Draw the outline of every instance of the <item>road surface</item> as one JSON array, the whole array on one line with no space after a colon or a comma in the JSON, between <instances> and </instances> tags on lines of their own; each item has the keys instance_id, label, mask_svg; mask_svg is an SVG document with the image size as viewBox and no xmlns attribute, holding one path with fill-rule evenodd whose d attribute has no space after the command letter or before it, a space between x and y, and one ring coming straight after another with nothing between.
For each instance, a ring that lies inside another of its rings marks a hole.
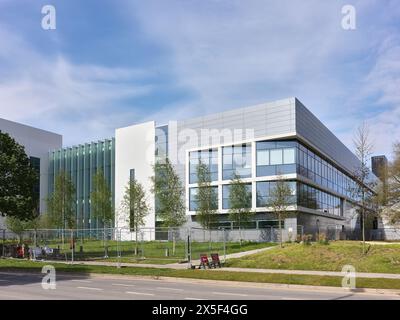
<instances>
[{"instance_id":1,"label":"road surface","mask_svg":"<svg viewBox=\"0 0 400 320\"><path fill-rule=\"evenodd\" d=\"M277 300L332 300L365 299L400 299L400 295L393 294L365 293L346 291L340 288L333 290L318 290L307 288L293 288L255 285L243 283L238 286L231 283L221 284L221 282L204 282L196 280L154 279L118 276L114 275L98 275L57 274L56 289L52 290L46 290L42 288L42 279L44 275L39 273L0 272L0 300L9 299L32 299L36 300L49 299L67 299L71 300L84 299L113 299L124 300L129 299L138 300L142 299L167 300Z\"/></svg>"}]
</instances>

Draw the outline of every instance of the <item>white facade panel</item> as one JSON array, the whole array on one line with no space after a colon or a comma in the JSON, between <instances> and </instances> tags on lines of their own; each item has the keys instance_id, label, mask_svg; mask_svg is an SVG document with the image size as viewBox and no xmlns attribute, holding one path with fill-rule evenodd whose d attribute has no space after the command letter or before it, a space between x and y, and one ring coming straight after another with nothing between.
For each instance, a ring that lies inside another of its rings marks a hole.
<instances>
[{"instance_id":1,"label":"white facade panel","mask_svg":"<svg viewBox=\"0 0 400 320\"><path fill-rule=\"evenodd\" d=\"M117 227L129 229L129 220L127 214L120 210L126 187L129 182L131 169L135 169L135 179L142 184L147 196L148 203L150 208L150 213L145 219L145 223L144 227L149 228L155 228L154 197L151 192L152 185L150 180L153 175L153 166L155 162L155 122L151 121L144 123L123 128L116 129L115 168L115 197L116 219L115 223ZM122 235L124 238L131 237L128 231ZM148 237L150 233L146 233ZM152 239L144 239L147 240L154 240Z\"/></svg>"}]
</instances>

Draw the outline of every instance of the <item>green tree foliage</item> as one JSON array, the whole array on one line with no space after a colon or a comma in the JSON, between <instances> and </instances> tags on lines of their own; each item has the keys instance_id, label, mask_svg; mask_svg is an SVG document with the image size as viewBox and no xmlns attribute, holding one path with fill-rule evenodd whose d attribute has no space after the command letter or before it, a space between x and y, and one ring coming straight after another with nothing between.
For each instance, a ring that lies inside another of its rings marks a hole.
<instances>
[{"instance_id":1,"label":"green tree foliage","mask_svg":"<svg viewBox=\"0 0 400 320\"><path fill-rule=\"evenodd\" d=\"M36 172L32 167L29 159L25 152L24 147L19 144L6 133L0 132L0 215L9 217L13 217L22 220L29 220L35 218L38 214L38 198L34 191L34 187L39 178Z\"/></svg>"},{"instance_id":2,"label":"green tree foliage","mask_svg":"<svg viewBox=\"0 0 400 320\"><path fill-rule=\"evenodd\" d=\"M18 236L19 240L19 242L22 242L22 236L24 231L28 229L36 229L39 225L39 217L35 218L31 220L22 220L12 216L6 218L6 224L7 228L13 232Z\"/></svg>"},{"instance_id":3,"label":"green tree foliage","mask_svg":"<svg viewBox=\"0 0 400 320\"><path fill-rule=\"evenodd\" d=\"M152 191L155 196L156 214L162 223L162 226L170 228L174 228L182 226L186 221L186 208L184 202L184 189L181 181L170 161L167 157L164 161L157 161L153 168L154 170L154 175L151 179L153 184ZM172 230L173 246L173 255L175 255L177 230Z\"/></svg>"},{"instance_id":4,"label":"green tree foliage","mask_svg":"<svg viewBox=\"0 0 400 320\"><path fill-rule=\"evenodd\" d=\"M239 232L240 244L242 243L241 228L244 223L248 222L253 214L251 209L252 203L252 194L248 192L246 185L240 178L236 173L231 181L229 197L230 210L229 208L229 216L230 220L237 224L239 228Z\"/></svg>"},{"instance_id":5,"label":"green tree foliage","mask_svg":"<svg viewBox=\"0 0 400 320\"><path fill-rule=\"evenodd\" d=\"M93 183L93 189L90 196L91 202L91 212L94 217L100 219L102 222L105 229L108 226L112 226L112 222L114 218L114 209L112 203L112 194L110 189L104 176L103 171L99 170L93 177L92 181Z\"/></svg>"},{"instance_id":6,"label":"green tree foliage","mask_svg":"<svg viewBox=\"0 0 400 320\"><path fill-rule=\"evenodd\" d=\"M103 237L104 241L105 253L104 257L108 259L108 254L107 235L106 228L112 226L114 217L114 208L112 204L112 194L110 189L105 178L102 170L98 170L92 179L93 189L90 196L91 202L91 212L94 217L102 221L103 225Z\"/></svg>"},{"instance_id":7,"label":"green tree foliage","mask_svg":"<svg viewBox=\"0 0 400 320\"><path fill-rule=\"evenodd\" d=\"M130 229L135 232L135 254L138 254L138 236L139 228L145 224L145 218L149 213L150 210L147 202L145 190L144 190L142 185L135 179L131 179L125 189L125 193L121 205L121 210L123 214L127 217L127 222L129 222Z\"/></svg>"},{"instance_id":8,"label":"green tree foliage","mask_svg":"<svg viewBox=\"0 0 400 320\"><path fill-rule=\"evenodd\" d=\"M198 192L196 196L197 207L196 214L198 221L202 227L206 229L211 230L212 226L217 220L218 196L214 190L211 185L211 175L207 165L201 162L197 165L198 188Z\"/></svg>"},{"instance_id":9,"label":"green tree foliage","mask_svg":"<svg viewBox=\"0 0 400 320\"><path fill-rule=\"evenodd\" d=\"M158 217L161 220L164 227L178 227L182 225L186 222L186 208L184 202L184 189L181 181L178 175L175 171L174 168L168 158L163 162L157 162L154 166L154 175L151 179L153 184L152 192L154 193L156 201L156 213Z\"/></svg>"},{"instance_id":10,"label":"green tree foliage","mask_svg":"<svg viewBox=\"0 0 400 320\"><path fill-rule=\"evenodd\" d=\"M283 176L279 176L274 186L270 192L270 196L267 202L267 206L271 208L274 214L278 220L279 225L280 239L280 246L283 247L282 222L286 217L290 215L290 212L288 211L288 207L293 204L293 193L288 182L284 180Z\"/></svg>"},{"instance_id":11,"label":"green tree foliage","mask_svg":"<svg viewBox=\"0 0 400 320\"><path fill-rule=\"evenodd\" d=\"M75 188L71 180L67 174L62 171L56 176L55 180L54 189L53 193L49 196L48 201L48 217L51 222L52 226L57 228L66 229L73 228L75 225L76 212L75 195Z\"/></svg>"}]
</instances>

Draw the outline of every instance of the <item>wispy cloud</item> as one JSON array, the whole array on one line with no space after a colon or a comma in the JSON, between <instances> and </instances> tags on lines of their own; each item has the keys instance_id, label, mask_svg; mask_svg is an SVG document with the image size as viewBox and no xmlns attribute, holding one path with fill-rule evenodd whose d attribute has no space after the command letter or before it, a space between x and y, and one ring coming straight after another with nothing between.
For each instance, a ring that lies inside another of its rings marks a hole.
<instances>
[{"instance_id":1,"label":"wispy cloud","mask_svg":"<svg viewBox=\"0 0 400 320\"><path fill-rule=\"evenodd\" d=\"M111 23L108 28L95 28L101 21L80 22L90 29L84 38L65 36L66 30L78 30L65 23L55 37L57 41L51 43L52 53L28 41L29 35L25 33L15 34L12 27L0 25L0 116L63 133L68 144L112 135L115 127L152 119L161 122L225 110L295 95L352 149L351 136L358 124L365 120L371 123L376 153L389 153L393 142L400 134L397 123L399 119L400 39L395 35L399 33L400 7L397 0L346 0L333 1L253 0L155 1L122 1L117 7L110 1L105 1L114 11L106 13L114 16L109 22L118 21L118 28ZM341 28L341 6L351 3L355 6L357 14L357 31L346 31ZM73 15L73 0L60 11L60 21L69 21L65 15ZM86 44L85 59L78 63L80 52L71 48L79 48L83 40ZM98 51L98 47L110 49L106 55ZM92 3L86 7L81 5L80 10L91 10ZM124 57L124 64L114 57L117 52L117 57ZM104 32L110 45L104 46ZM118 36L113 43L113 34Z\"/></svg>"},{"instance_id":2,"label":"wispy cloud","mask_svg":"<svg viewBox=\"0 0 400 320\"><path fill-rule=\"evenodd\" d=\"M148 72L144 70L131 69L115 67L114 68L95 65L79 65L71 63L61 54L52 58L36 51L21 38L13 34L1 31L3 49L0 57L2 65L7 66L1 69L0 88L0 116L11 120L20 121L64 134L66 143L83 142L81 138L92 139L113 135L113 130L115 126L124 122L128 114L131 119L135 119L137 110L130 108L128 102L137 97L148 95L153 89L152 84L141 84L140 79L148 77ZM110 118L116 120L114 124L110 122Z\"/></svg>"},{"instance_id":3,"label":"wispy cloud","mask_svg":"<svg viewBox=\"0 0 400 320\"><path fill-rule=\"evenodd\" d=\"M392 26L397 16L398 6L395 1L387 1L386 6L391 12L387 16L380 1L350 1L357 9L358 26L356 31L344 31L341 27L341 7L349 1L326 2L316 1L207 1L200 4L192 1L184 2L171 0L167 2L149 1L135 5L131 13L140 21L147 36L168 48L173 57L171 68L175 72L178 84L196 93L193 103L192 114L207 113L290 96L297 96L352 148L351 137L354 128L365 119L370 120L378 130L374 130L373 135L377 141L379 131L385 132L388 124L384 119L388 108L394 111L399 87L398 82L400 72L395 66L399 52L392 44L399 44L398 39L389 39L397 28ZM377 145L376 152L389 152L393 137L388 137L387 143ZM371 97L372 92L381 99L376 100Z\"/></svg>"}]
</instances>

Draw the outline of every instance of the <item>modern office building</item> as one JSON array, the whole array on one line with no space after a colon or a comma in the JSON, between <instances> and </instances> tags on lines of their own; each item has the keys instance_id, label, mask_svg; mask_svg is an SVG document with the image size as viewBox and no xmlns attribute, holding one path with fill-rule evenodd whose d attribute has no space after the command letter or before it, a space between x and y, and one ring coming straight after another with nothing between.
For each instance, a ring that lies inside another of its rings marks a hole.
<instances>
[{"instance_id":1,"label":"modern office building","mask_svg":"<svg viewBox=\"0 0 400 320\"><path fill-rule=\"evenodd\" d=\"M351 177L358 165L357 157L296 98L282 100L181 121L171 121L161 127L157 127L154 121L116 130L115 206L118 206L122 198L124 189L133 168L137 180L142 183L148 192L151 188L152 166L160 155L167 155L174 165L185 186L188 225L198 226L196 215L196 201L197 185L196 168L200 160L207 165L211 174L213 188L218 199L218 221L214 227L235 227L228 218L230 181L235 173L248 185L248 191L251 195L251 207L256 214L247 227L260 229L277 224L276 219L267 206L268 198L276 180L281 177L289 182L293 193L292 204L289 209L293 214L285 220L285 228L295 230L300 226L307 232L323 231L329 229L349 231L357 227L357 222L352 194L355 183ZM146 222L146 227L154 227L157 219L153 208L153 213ZM117 216L118 226L126 226L126 217ZM150 202L154 205L154 198L149 191Z\"/></svg>"},{"instance_id":2,"label":"modern office building","mask_svg":"<svg viewBox=\"0 0 400 320\"><path fill-rule=\"evenodd\" d=\"M46 200L48 189L48 185L49 159L48 154L49 150L61 148L62 144L62 136L58 134L35 128L25 125L3 119L0 119L0 131L8 134L20 144L24 146L25 151L30 158L32 164L39 174L40 180L35 188L40 195L40 212L45 212L46 208ZM0 216L0 229L4 227L4 222Z\"/></svg>"},{"instance_id":3,"label":"modern office building","mask_svg":"<svg viewBox=\"0 0 400 320\"><path fill-rule=\"evenodd\" d=\"M357 228L357 219L354 208L356 202L351 192L356 182L351 178L358 163L356 156L296 98L281 100L180 121L170 121L160 126L153 121L116 129L115 138L68 148L61 148L61 136L52 149L46 162L49 180L47 193L52 191L55 176L62 170L68 173L76 186L77 198L77 225L87 228L96 228L100 225L91 218L90 205L91 177L99 168L103 171L113 194L113 201L116 212L115 227L129 227L127 216L119 210L126 186L133 176L142 184L147 194L151 212L146 218L145 227L152 228L158 225L154 196L151 192L154 162L169 157L184 185L187 211L187 226L199 226L196 215L198 185L196 169L200 161L208 166L211 176L211 184L217 198L218 220L214 227L236 228L228 217L230 184L234 175L238 176L246 183L251 199L251 207L255 214L246 227L259 230L277 224L277 220L267 205L271 190L278 179L282 178L288 181L293 193L289 210L291 214L284 222L284 229L296 231L300 225L305 233L329 230L350 231Z\"/></svg>"}]
</instances>

